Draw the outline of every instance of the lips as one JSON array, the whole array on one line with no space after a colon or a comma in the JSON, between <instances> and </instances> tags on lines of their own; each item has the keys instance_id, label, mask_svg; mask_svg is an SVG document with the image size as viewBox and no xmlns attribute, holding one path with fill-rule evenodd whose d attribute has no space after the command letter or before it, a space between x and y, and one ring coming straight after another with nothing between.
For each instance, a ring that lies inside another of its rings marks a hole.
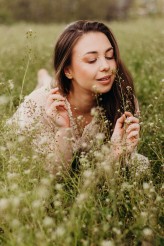
<instances>
[{"instance_id":1,"label":"lips","mask_svg":"<svg viewBox=\"0 0 164 246\"><path fill-rule=\"evenodd\" d=\"M108 81L111 77L111 75L107 75L109 76L105 76L99 79L96 80L100 81Z\"/></svg>"}]
</instances>

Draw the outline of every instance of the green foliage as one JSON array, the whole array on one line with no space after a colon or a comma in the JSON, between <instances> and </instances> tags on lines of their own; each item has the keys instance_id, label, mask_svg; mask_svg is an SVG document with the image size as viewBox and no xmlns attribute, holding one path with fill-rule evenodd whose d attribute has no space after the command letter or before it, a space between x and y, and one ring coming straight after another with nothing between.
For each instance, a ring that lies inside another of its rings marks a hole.
<instances>
[{"instance_id":1,"label":"green foliage","mask_svg":"<svg viewBox=\"0 0 164 246\"><path fill-rule=\"evenodd\" d=\"M11 20L16 21L21 20L34 22L45 23L53 22L55 21L60 22L71 21L77 19L104 19L108 20L120 17L127 17L128 13L133 1L124 1L121 5L119 0L115 1L109 0L94 1L80 0L72 0L71 2L68 0L52 1L54 0L35 0L37 1L29 0L8 0L7 2L4 0L0 0L0 20L4 22L10 22Z\"/></svg>"},{"instance_id":2,"label":"green foliage","mask_svg":"<svg viewBox=\"0 0 164 246\"><path fill-rule=\"evenodd\" d=\"M119 44L122 57L134 77L137 96L139 100L141 113L141 139L139 147L139 152L150 158L150 168L139 171L136 161L128 169L118 163L112 166L110 162L105 163L109 149L103 145L99 152L94 150L87 155L80 156L80 169L77 173L54 177L44 170L44 159L37 154L30 146L30 136L18 136L5 126L6 119L11 116L19 104L21 91L23 96L35 89L37 70L45 66L53 75L52 57L55 40L64 27L63 25L42 25L16 24L12 26L0 25L1 36L0 45L0 68L0 115L1 119L0 132L0 183L1 187L0 194L0 245L62 245L83 245L108 246L115 245L153 245L162 246L164 241L163 229L164 224L163 197L164 188L163 181L163 150L162 146L164 137L163 132L163 89L164 83L162 50L163 24L163 19L144 19L123 23L112 22L107 24L113 29Z\"/></svg>"}]
</instances>

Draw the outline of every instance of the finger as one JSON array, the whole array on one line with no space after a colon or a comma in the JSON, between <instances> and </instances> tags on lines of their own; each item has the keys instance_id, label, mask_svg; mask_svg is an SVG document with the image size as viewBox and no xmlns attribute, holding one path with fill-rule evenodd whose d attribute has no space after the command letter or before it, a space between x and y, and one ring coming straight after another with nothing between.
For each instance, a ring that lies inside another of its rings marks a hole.
<instances>
[{"instance_id":1,"label":"finger","mask_svg":"<svg viewBox=\"0 0 164 246\"><path fill-rule=\"evenodd\" d=\"M58 111L60 108L61 107L66 107L65 102L63 101L55 101L51 104L50 108Z\"/></svg>"},{"instance_id":2,"label":"finger","mask_svg":"<svg viewBox=\"0 0 164 246\"><path fill-rule=\"evenodd\" d=\"M59 89L60 88L56 87L52 89L48 92L47 97L50 97L48 96L56 93L59 93Z\"/></svg>"},{"instance_id":3,"label":"finger","mask_svg":"<svg viewBox=\"0 0 164 246\"><path fill-rule=\"evenodd\" d=\"M124 113L120 118L118 118L116 122L115 129L118 130L122 128L125 120L126 118Z\"/></svg>"},{"instance_id":4,"label":"finger","mask_svg":"<svg viewBox=\"0 0 164 246\"><path fill-rule=\"evenodd\" d=\"M65 98L59 94L53 94L49 95L49 97L47 99L47 103L46 101L48 107L49 106L56 100L57 101L65 101Z\"/></svg>"},{"instance_id":5,"label":"finger","mask_svg":"<svg viewBox=\"0 0 164 246\"><path fill-rule=\"evenodd\" d=\"M57 94L51 94L50 96L49 94L48 100L52 100L50 101L54 102L52 101L57 100L60 101L58 100L65 101L65 97L61 96L63 95Z\"/></svg>"},{"instance_id":6,"label":"finger","mask_svg":"<svg viewBox=\"0 0 164 246\"><path fill-rule=\"evenodd\" d=\"M134 130L138 130L138 133L140 129L140 125L137 123L133 123L127 127L126 132L127 133L129 133Z\"/></svg>"},{"instance_id":7,"label":"finger","mask_svg":"<svg viewBox=\"0 0 164 246\"><path fill-rule=\"evenodd\" d=\"M133 116L129 116L131 117L126 118L125 123L129 124L134 123L139 123L139 119Z\"/></svg>"},{"instance_id":8,"label":"finger","mask_svg":"<svg viewBox=\"0 0 164 246\"><path fill-rule=\"evenodd\" d=\"M133 116L131 112L125 111L125 113L124 113L126 117L130 117Z\"/></svg>"},{"instance_id":9,"label":"finger","mask_svg":"<svg viewBox=\"0 0 164 246\"><path fill-rule=\"evenodd\" d=\"M54 102L48 107L46 107L46 113L49 115L51 115L55 112L60 111L60 107L62 107L66 110L67 110L66 107L65 103L63 101L59 101L59 102L56 101Z\"/></svg>"},{"instance_id":10,"label":"finger","mask_svg":"<svg viewBox=\"0 0 164 246\"><path fill-rule=\"evenodd\" d=\"M139 138L139 131L132 131L127 135L127 139L135 138Z\"/></svg>"}]
</instances>

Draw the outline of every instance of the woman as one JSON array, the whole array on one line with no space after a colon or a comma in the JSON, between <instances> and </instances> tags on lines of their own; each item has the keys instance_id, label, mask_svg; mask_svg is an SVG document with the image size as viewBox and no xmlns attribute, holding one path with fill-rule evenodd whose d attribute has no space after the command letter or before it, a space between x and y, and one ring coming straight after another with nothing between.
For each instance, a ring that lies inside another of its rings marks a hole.
<instances>
[{"instance_id":1,"label":"woman","mask_svg":"<svg viewBox=\"0 0 164 246\"><path fill-rule=\"evenodd\" d=\"M134 93L133 81L129 73L121 60L117 43L110 29L102 23L91 21L84 21L80 20L73 23L66 27L56 43L54 56L55 81L53 88L49 88L50 83L32 92L19 107L13 118L17 122L20 129L26 132L32 130L33 138L33 143L38 151L46 156L46 161L47 169L55 173L61 170L69 170L75 153L82 151L87 151L95 146L95 135L102 133L104 143L108 142L110 137L111 158L115 161L125 155L131 156L138 144L140 127L138 118L134 116L138 110ZM41 78L46 77L50 80L43 69L40 73Z\"/></svg>"}]
</instances>

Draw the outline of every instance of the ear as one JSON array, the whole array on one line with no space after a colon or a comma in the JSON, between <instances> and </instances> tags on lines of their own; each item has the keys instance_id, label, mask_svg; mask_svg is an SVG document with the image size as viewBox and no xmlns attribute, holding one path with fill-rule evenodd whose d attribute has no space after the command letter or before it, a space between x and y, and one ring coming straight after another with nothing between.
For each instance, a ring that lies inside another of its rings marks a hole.
<instances>
[{"instance_id":1,"label":"ear","mask_svg":"<svg viewBox=\"0 0 164 246\"><path fill-rule=\"evenodd\" d=\"M71 69L68 65L68 67L64 68L64 71L65 75L68 79L72 79L73 78L72 75Z\"/></svg>"}]
</instances>

